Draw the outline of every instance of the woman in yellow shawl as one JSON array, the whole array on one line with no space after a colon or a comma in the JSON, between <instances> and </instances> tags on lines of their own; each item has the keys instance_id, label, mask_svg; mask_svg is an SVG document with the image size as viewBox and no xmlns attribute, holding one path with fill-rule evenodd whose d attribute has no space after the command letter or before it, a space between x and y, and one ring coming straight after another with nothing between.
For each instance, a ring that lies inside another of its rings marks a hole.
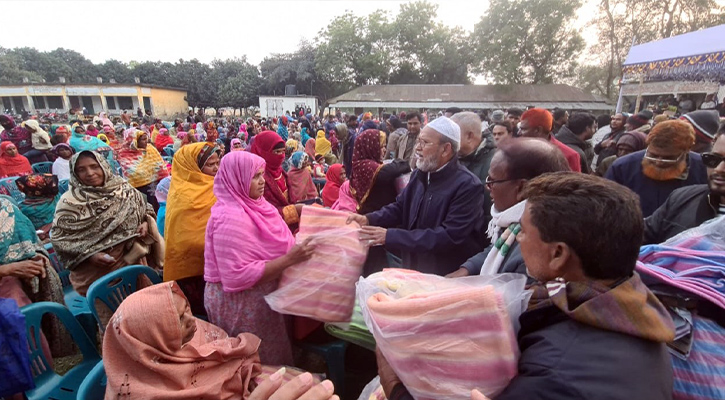
<instances>
[{"instance_id":1,"label":"woman in yellow shawl","mask_svg":"<svg viewBox=\"0 0 725 400\"><path fill-rule=\"evenodd\" d=\"M201 142L185 145L175 154L172 169L173 178L167 198L165 228L165 236L167 237L164 267L164 281L176 280L190 302L193 315L206 315L203 302L205 283L203 276L204 270L204 254L206 225L211 214L211 209L216 201L213 191L214 176L218 170L221 157L221 150L216 144Z\"/></svg>"},{"instance_id":2,"label":"woman in yellow shawl","mask_svg":"<svg viewBox=\"0 0 725 400\"><path fill-rule=\"evenodd\" d=\"M155 213L160 208L155 196L155 187L158 182L169 175L167 164L153 145L148 145L149 137L147 133L143 131L132 128L125 131L125 142L116 156L122 168L124 176L130 185L146 195L146 199L153 206Z\"/></svg>"},{"instance_id":3,"label":"woman in yellow shawl","mask_svg":"<svg viewBox=\"0 0 725 400\"><path fill-rule=\"evenodd\" d=\"M325 158L325 162L330 165L337 163L337 158L332 152L332 145L330 141L325 137L325 132L322 130L318 130L315 143L315 154L320 154Z\"/></svg>"}]
</instances>

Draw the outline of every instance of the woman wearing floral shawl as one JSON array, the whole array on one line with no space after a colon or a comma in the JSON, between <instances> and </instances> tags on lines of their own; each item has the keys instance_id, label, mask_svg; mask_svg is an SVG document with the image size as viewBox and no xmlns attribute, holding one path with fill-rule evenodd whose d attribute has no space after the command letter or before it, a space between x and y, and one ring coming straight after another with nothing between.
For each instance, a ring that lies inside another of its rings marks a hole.
<instances>
[{"instance_id":1,"label":"woman wearing floral shawl","mask_svg":"<svg viewBox=\"0 0 725 400\"><path fill-rule=\"evenodd\" d=\"M155 187L158 182L169 175L167 165L155 147L148 145L148 134L143 131L136 130L132 128L126 131L126 140L118 155L118 160L124 172L124 176L132 186L141 192L146 195L146 199L153 207L156 212L159 206L155 196Z\"/></svg>"},{"instance_id":2,"label":"woman wearing floral shawl","mask_svg":"<svg viewBox=\"0 0 725 400\"><path fill-rule=\"evenodd\" d=\"M18 206L24 215L29 218L35 229L45 231L40 239L45 239L51 227L54 217L56 206L60 198L58 187L58 177L50 174L31 174L18 178L15 182L17 186L25 195L25 199Z\"/></svg>"},{"instance_id":3,"label":"woman wearing floral shawl","mask_svg":"<svg viewBox=\"0 0 725 400\"><path fill-rule=\"evenodd\" d=\"M37 236L33 225L13 203L10 199L4 196L0 196L0 297L14 299L20 308L33 302L50 301L65 305L62 284L56 271L52 268L47 254ZM43 323L44 336L42 343L46 355L63 356L73 354L72 341L57 320L52 319Z\"/></svg>"}]
</instances>

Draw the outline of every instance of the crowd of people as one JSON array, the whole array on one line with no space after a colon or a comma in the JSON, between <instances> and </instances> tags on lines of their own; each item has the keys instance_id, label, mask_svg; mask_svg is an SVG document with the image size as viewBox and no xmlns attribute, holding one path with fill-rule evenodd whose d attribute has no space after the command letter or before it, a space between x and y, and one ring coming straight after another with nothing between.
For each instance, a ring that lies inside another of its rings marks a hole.
<instances>
[{"instance_id":1,"label":"crowd of people","mask_svg":"<svg viewBox=\"0 0 725 400\"><path fill-rule=\"evenodd\" d=\"M109 392L161 398L334 399L332 384L304 372L282 387L283 369L252 385L266 365L294 366L291 320L269 308L263 297L274 291L285 269L310 259L316 250L315 240L295 241L305 207L324 207L348 213L348 222L360 224L359 239L369 249L362 277L394 266L455 279L471 275L524 274L534 294L521 320L519 373L496 399L546 398L575 399L672 399L673 371L665 345L676 337L674 323L663 305L634 271L641 245L662 242L725 213L725 135L717 111L696 110L677 117L650 113L601 115L535 108L494 110L487 115L451 108L437 114L415 111L376 115L289 113L273 118L212 117L191 111L186 118L167 123L147 112L132 118L126 111L113 121L103 111L90 122L44 125L30 115L22 122L1 114L0 178L12 178L23 199L0 196L2 250L0 254L0 297L14 298L20 306L43 300L62 302L62 288L42 244L50 243L80 296L100 277L128 265L145 264L159 272L165 283L147 287L127 298L116 312L99 315L107 330L102 342ZM381 353L376 364L388 400L413 399ZM51 164L50 173L33 172L37 163ZM51 355L56 353L52 332L45 332ZM0 194L12 195L6 186L0 186Z\"/></svg>"}]
</instances>

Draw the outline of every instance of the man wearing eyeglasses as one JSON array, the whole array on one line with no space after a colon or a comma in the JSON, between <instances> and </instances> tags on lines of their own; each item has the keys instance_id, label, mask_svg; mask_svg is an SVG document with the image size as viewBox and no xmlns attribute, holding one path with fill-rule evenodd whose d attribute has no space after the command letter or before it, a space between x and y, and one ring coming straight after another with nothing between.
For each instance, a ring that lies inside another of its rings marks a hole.
<instances>
[{"instance_id":1,"label":"man wearing eyeglasses","mask_svg":"<svg viewBox=\"0 0 725 400\"><path fill-rule=\"evenodd\" d=\"M485 246L485 230L483 214L483 186L479 178L458 163L457 155L461 142L461 128L449 118L441 116L430 122L420 133L416 141L414 158L417 168L410 177L410 182L394 202L375 212L365 215L351 214L348 220L361 224L360 241L369 246L384 246L389 250L401 252L403 267L430 274L445 275L458 269L467 259L483 250Z\"/></svg>"},{"instance_id":2,"label":"man wearing eyeglasses","mask_svg":"<svg viewBox=\"0 0 725 400\"><path fill-rule=\"evenodd\" d=\"M707 171L699 154L690 151L695 142L695 133L691 126L683 121L676 120L662 122L656 125L648 135L646 141L647 146L645 150L636 152L617 159L608 170L604 177L627 187L639 195L643 216L648 217L665 202L668 196L675 190L682 187L707 183Z\"/></svg>"},{"instance_id":3,"label":"man wearing eyeglasses","mask_svg":"<svg viewBox=\"0 0 725 400\"><path fill-rule=\"evenodd\" d=\"M672 192L664 204L660 207L649 217L645 219L645 233L644 244L656 244L661 243L688 229L699 226L706 221L719 216L725 215L725 130L721 129L715 137L715 141L711 151L702 154L702 161L707 168L708 184L694 185L678 189Z\"/></svg>"}]
</instances>

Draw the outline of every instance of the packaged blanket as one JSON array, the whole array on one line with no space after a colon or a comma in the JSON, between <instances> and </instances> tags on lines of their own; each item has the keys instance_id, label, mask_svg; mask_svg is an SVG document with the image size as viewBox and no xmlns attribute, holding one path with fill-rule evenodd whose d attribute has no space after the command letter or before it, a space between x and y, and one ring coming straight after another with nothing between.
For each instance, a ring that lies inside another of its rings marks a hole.
<instances>
[{"instance_id":1,"label":"packaged blanket","mask_svg":"<svg viewBox=\"0 0 725 400\"><path fill-rule=\"evenodd\" d=\"M518 351L514 322L525 309L530 293L524 290L526 277L519 274L505 274L494 276L480 276L452 279L405 270L390 269L361 279L358 283L358 295L366 323L375 338L377 346L413 397L418 400L435 399L470 399L471 390L477 388L490 398L502 391L517 372Z\"/></svg>"},{"instance_id":2,"label":"packaged blanket","mask_svg":"<svg viewBox=\"0 0 725 400\"><path fill-rule=\"evenodd\" d=\"M358 231L360 227L357 223L346 224L349 213L314 207L304 207L300 221L300 229L295 239L299 243L312 236L316 251L310 260L293 266L284 271L277 290L266 296L265 299L272 309L280 313L307 317L324 322L346 322L350 321L355 301L355 285L361 273L367 254L367 248L360 243Z\"/></svg>"}]
</instances>

